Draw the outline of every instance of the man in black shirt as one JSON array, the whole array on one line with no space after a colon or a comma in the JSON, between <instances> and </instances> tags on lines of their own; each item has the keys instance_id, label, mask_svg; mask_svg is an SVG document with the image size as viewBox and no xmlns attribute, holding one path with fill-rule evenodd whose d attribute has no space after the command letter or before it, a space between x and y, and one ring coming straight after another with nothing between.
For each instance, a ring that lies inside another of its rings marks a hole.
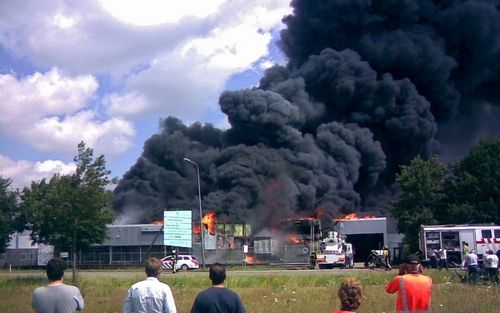
<instances>
[{"instance_id":1,"label":"man in black shirt","mask_svg":"<svg viewBox=\"0 0 500 313\"><path fill-rule=\"evenodd\" d=\"M191 313L245 313L245 309L238 294L224 286L224 281L226 278L225 266L219 263L215 263L210 266L209 273L209 277L212 282L212 287L206 289L198 294L192 306Z\"/></svg>"}]
</instances>

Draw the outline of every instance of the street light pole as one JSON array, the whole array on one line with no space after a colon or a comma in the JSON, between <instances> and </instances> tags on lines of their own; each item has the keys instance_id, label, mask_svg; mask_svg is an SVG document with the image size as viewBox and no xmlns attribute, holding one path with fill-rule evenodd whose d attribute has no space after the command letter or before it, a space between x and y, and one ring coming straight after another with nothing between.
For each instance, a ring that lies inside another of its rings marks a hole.
<instances>
[{"instance_id":1,"label":"street light pole","mask_svg":"<svg viewBox=\"0 0 500 313\"><path fill-rule=\"evenodd\" d=\"M199 171L199 167L197 163L188 158L184 157L183 160L192 164L196 167L197 173L198 192L199 202L200 225L201 242L202 258L202 266L204 270L205 268L205 258L204 237L203 220L202 222L203 216L202 212L201 197L200 176Z\"/></svg>"}]
</instances>

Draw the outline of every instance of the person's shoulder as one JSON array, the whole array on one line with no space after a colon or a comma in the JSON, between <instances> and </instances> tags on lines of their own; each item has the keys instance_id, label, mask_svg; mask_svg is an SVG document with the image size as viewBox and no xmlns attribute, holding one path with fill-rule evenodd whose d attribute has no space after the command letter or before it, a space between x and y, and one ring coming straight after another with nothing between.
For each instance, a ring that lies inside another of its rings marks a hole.
<instances>
[{"instance_id":1,"label":"person's shoulder","mask_svg":"<svg viewBox=\"0 0 500 313\"><path fill-rule=\"evenodd\" d=\"M44 286L41 286L37 287L33 290L33 294L43 293L42 292L48 287Z\"/></svg>"},{"instance_id":2,"label":"person's shoulder","mask_svg":"<svg viewBox=\"0 0 500 313\"><path fill-rule=\"evenodd\" d=\"M148 283L148 280L142 280L137 282L136 282L131 285L130 289L135 289L139 288L143 285Z\"/></svg>"},{"instance_id":3,"label":"person's shoulder","mask_svg":"<svg viewBox=\"0 0 500 313\"><path fill-rule=\"evenodd\" d=\"M170 286L167 284L163 282L159 281L159 284L162 288L167 290L171 290Z\"/></svg>"},{"instance_id":4,"label":"person's shoulder","mask_svg":"<svg viewBox=\"0 0 500 313\"><path fill-rule=\"evenodd\" d=\"M196 299L200 299L209 298L213 296L217 291L216 288L210 287L207 288L202 290L196 295Z\"/></svg>"},{"instance_id":5,"label":"person's shoulder","mask_svg":"<svg viewBox=\"0 0 500 313\"><path fill-rule=\"evenodd\" d=\"M223 288L225 289L227 293L229 293L239 296L238 293L237 294L234 290L227 288Z\"/></svg>"},{"instance_id":6,"label":"person's shoulder","mask_svg":"<svg viewBox=\"0 0 500 313\"><path fill-rule=\"evenodd\" d=\"M64 284L62 286L67 289L70 290L75 291L79 291L79 288L76 286Z\"/></svg>"}]
</instances>

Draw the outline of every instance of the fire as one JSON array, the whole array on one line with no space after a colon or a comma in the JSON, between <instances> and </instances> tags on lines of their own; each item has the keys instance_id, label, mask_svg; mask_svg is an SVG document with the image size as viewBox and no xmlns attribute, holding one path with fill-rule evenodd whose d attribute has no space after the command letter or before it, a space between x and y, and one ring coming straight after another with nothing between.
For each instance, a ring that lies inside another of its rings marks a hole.
<instances>
[{"instance_id":1,"label":"fire","mask_svg":"<svg viewBox=\"0 0 500 313\"><path fill-rule=\"evenodd\" d=\"M215 217L215 213L213 212L208 212L203 216L202 221L201 221L203 225L206 225L208 232L212 234L215 234L215 222L216 224ZM199 224L195 224L193 227L193 233L198 234L200 234L200 226Z\"/></svg>"},{"instance_id":2,"label":"fire","mask_svg":"<svg viewBox=\"0 0 500 313\"><path fill-rule=\"evenodd\" d=\"M245 259L246 264L262 264L264 263L260 260L254 258L256 257L248 255L247 255L246 254Z\"/></svg>"},{"instance_id":3,"label":"fire","mask_svg":"<svg viewBox=\"0 0 500 313\"><path fill-rule=\"evenodd\" d=\"M352 213L348 214L344 217L338 218L334 220L338 221L355 220L361 219L365 219L378 218L374 215L366 214L361 216L356 213Z\"/></svg>"},{"instance_id":4,"label":"fire","mask_svg":"<svg viewBox=\"0 0 500 313\"><path fill-rule=\"evenodd\" d=\"M205 225L207 225L207 229L209 233L214 234L215 234L215 213L213 212L208 212L203 216L202 223Z\"/></svg>"},{"instance_id":5,"label":"fire","mask_svg":"<svg viewBox=\"0 0 500 313\"><path fill-rule=\"evenodd\" d=\"M355 213L352 213L347 215L343 218L346 220L350 220L357 219L361 218Z\"/></svg>"},{"instance_id":6,"label":"fire","mask_svg":"<svg viewBox=\"0 0 500 313\"><path fill-rule=\"evenodd\" d=\"M255 258L252 256L247 255L245 258L245 260L247 264L251 264L255 263Z\"/></svg>"},{"instance_id":7,"label":"fire","mask_svg":"<svg viewBox=\"0 0 500 313\"><path fill-rule=\"evenodd\" d=\"M152 224L161 225L165 224L164 223L164 221L162 220L156 220L158 221L153 221Z\"/></svg>"},{"instance_id":8,"label":"fire","mask_svg":"<svg viewBox=\"0 0 500 313\"><path fill-rule=\"evenodd\" d=\"M290 235L289 235L287 239L288 239L288 241L293 243L295 244L299 244L301 243L301 239L296 236L298 235L292 235L294 234Z\"/></svg>"},{"instance_id":9,"label":"fire","mask_svg":"<svg viewBox=\"0 0 500 313\"><path fill-rule=\"evenodd\" d=\"M193 226L193 233L198 234L200 234L200 226L201 225L197 224Z\"/></svg>"}]
</instances>

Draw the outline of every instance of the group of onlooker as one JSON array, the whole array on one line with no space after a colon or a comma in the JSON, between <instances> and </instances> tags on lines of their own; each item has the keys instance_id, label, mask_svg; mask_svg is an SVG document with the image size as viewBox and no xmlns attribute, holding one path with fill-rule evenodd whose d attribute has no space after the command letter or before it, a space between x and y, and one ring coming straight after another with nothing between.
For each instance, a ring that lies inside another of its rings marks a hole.
<instances>
[{"instance_id":1,"label":"group of onlooker","mask_svg":"<svg viewBox=\"0 0 500 313\"><path fill-rule=\"evenodd\" d=\"M176 313L177 311L173 295L169 286L159 280L162 267L162 262L154 257L146 261L145 271L147 276L145 280L133 284L128 290L123 306L123 313L144 313L148 312L169 313ZM408 256L399 270L399 274L384 287L388 293L398 293L396 307L396 312L431 312L431 297L432 281L430 277L423 275L418 256L412 254ZM32 306L36 313L71 313L84 309L84 300L77 287L64 284L63 279L65 263L60 259L56 258L48 262L46 272L50 283L45 286L36 288L33 294ZM226 273L224 265L216 263L210 266L209 277L213 286L200 292L196 297L191 309L191 313L245 313L245 309L238 294L224 286ZM347 278L340 285L338 295L341 304L339 309L332 313L343 313L356 312L362 303L362 286L355 278Z\"/></svg>"},{"instance_id":2,"label":"group of onlooker","mask_svg":"<svg viewBox=\"0 0 500 313\"><path fill-rule=\"evenodd\" d=\"M149 258L145 264L146 279L132 285L128 290L123 306L123 313L176 313L177 311L173 295L169 286L159 280L162 269L162 262L156 258ZM46 286L35 288L32 299L32 306L36 313L73 313L84 309L84 301L82 295L77 287L64 284L64 271L65 265L63 260L59 258L54 258L47 263L46 272L49 282ZM210 265L209 276L212 283L211 287L204 290L197 295L191 309L191 313L245 313L244 307L238 294L223 285L226 278L226 273L224 265L217 263Z\"/></svg>"},{"instance_id":3,"label":"group of onlooker","mask_svg":"<svg viewBox=\"0 0 500 313\"><path fill-rule=\"evenodd\" d=\"M488 280L497 284L500 284L499 277L499 269L498 271L499 260L498 256L491 249L486 251L486 253L483 257L483 265L488 275ZM463 264L466 269L467 267L467 281L473 284L477 283L479 270L479 260L478 256L473 248L465 254L464 262Z\"/></svg>"}]
</instances>

